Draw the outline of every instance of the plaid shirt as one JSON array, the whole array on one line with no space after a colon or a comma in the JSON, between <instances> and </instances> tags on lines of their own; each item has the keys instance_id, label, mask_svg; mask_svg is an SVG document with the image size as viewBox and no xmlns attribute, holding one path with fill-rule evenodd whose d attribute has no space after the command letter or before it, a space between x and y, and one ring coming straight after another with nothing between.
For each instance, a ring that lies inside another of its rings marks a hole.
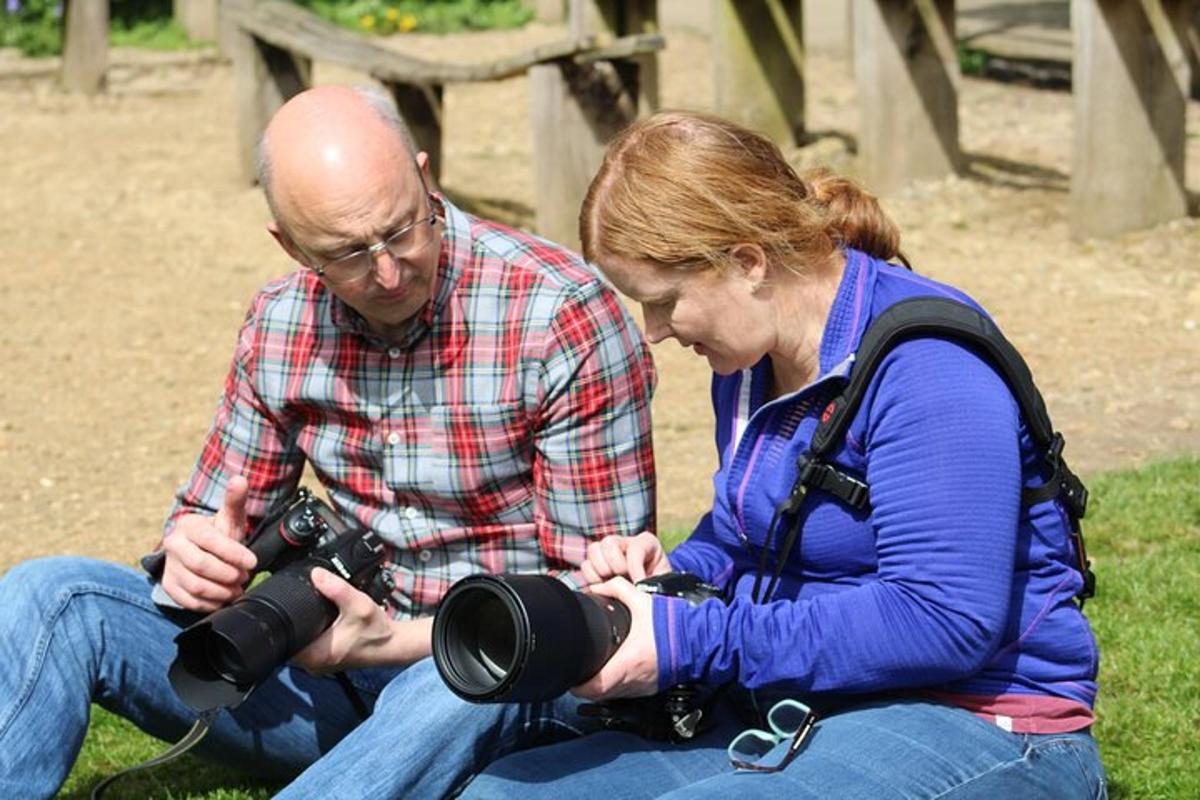
<instances>
[{"instance_id":1,"label":"plaid shirt","mask_svg":"<svg viewBox=\"0 0 1200 800\"><path fill-rule=\"evenodd\" d=\"M544 241L465 214L443 199L446 224L432 300L394 342L375 337L358 314L327 291L313 273L302 269L267 286L255 297L244 324L216 416L191 477L180 489L164 530L168 536L180 514L217 512L229 477L244 474L251 485L247 506L251 526L297 486L307 460L338 510L378 533L389 544L388 565L397 583L392 605L397 616L428 615L453 581L476 572L564 572L579 566L589 542L610 534L631 535L654 526L654 479L649 407L655 379L650 353L616 294L576 254Z\"/></svg>"}]
</instances>

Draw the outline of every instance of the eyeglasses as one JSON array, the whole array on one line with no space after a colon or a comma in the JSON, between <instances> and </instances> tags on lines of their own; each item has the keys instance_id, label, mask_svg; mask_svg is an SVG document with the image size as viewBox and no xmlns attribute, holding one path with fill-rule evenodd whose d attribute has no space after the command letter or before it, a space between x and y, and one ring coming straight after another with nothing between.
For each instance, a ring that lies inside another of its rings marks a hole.
<instances>
[{"instance_id":1,"label":"eyeglasses","mask_svg":"<svg viewBox=\"0 0 1200 800\"><path fill-rule=\"evenodd\" d=\"M785 699L776 703L767 713L767 721L772 731L748 729L737 735L728 746L728 755L731 763L736 769L767 773L778 772L787 767L807 742L816 721L816 714L806 705L793 699ZM790 737L791 741L787 749L771 763L763 763L762 759L777 748L780 743Z\"/></svg>"},{"instance_id":2,"label":"eyeglasses","mask_svg":"<svg viewBox=\"0 0 1200 800\"><path fill-rule=\"evenodd\" d=\"M434 208L435 200L427 190L425 194L430 209L430 213L397 230L379 242L317 265L308 265L316 274L332 284L347 284L363 279L374 271L378 254L385 250L395 261L412 260L438 239L429 233L439 220L439 216Z\"/></svg>"}]
</instances>

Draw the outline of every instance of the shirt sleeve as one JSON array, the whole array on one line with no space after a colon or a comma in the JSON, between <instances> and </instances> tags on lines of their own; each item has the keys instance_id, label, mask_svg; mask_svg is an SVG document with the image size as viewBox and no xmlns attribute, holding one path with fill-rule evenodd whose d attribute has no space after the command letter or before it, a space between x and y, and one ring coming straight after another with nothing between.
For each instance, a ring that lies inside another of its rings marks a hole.
<instances>
[{"instance_id":1,"label":"shirt sleeve","mask_svg":"<svg viewBox=\"0 0 1200 800\"><path fill-rule=\"evenodd\" d=\"M652 358L637 328L613 292L597 281L564 301L548 332L539 383L540 411L534 436L533 476L535 499L535 520L540 546L552 572L579 584L575 570L584 558L589 543L609 535L632 535L655 528L655 491L650 409L655 376Z\"/></svg>"},{"instance_id":2,"label":"shirt sleeve","mask_svg":"<svg viewBox=\"0 0 1200 800\"><path fill-rule=\"evenodd\" d=\"M252 309L240 331L236 348L214 419L192 472L186 483L177 490L175 502L164 525L164 537L170 535L181 516L194 513L215 515L220 508L228 479L238 475L246 476L249 486L247 509L249 533L273 505L291 494L298 485L305 461L295 437L266 405L255 388L254 378L259 329L256 312Z\"/></svg>"},{"instance_id":3,"label":"shirt sleeve","mask_svg":"<svg viewBox=\"0 0 1200 800\"><path fill-rule=\"evenodd\" d=\"M696 607L655 597L654 620L661 684L735 681L749 688L782 683L801 691L866 692L937 683L976 673L999 646L1008 612L1021 492L1020 425L1016 403L1000 377L976 356L956 344L930 339L904 343L885 359L862 412L867 414L865 445L878 562L876 578L854 587L801 600L780 600L759 606L740 596L728 607L712 600ZM810 496L809 502L837 502Z\"/></svg>"}]
</instances>

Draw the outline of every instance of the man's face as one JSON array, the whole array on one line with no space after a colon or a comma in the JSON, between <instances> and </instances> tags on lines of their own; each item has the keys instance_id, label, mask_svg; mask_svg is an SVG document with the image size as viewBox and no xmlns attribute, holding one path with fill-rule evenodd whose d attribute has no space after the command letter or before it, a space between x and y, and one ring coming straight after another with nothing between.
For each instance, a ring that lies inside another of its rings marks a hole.
<instances>
[{"instance_id":1,"label":"man's face","mask_svg":"<svg viewBox=\"0 0 1200 800\"><path fill-rule=\"evenodd\" d=\"M305 265L322 273L322 279L331 292L357 311L374 331L386 337L397 332L430 301L438 264L443 226L439 210L427 192L424 174L428 161L420 153L419 166L410 159L391 161L378 170L348 170L335 181L310 182L293 194L283 214L292 256Z\"/></svg>"}]
</instances>

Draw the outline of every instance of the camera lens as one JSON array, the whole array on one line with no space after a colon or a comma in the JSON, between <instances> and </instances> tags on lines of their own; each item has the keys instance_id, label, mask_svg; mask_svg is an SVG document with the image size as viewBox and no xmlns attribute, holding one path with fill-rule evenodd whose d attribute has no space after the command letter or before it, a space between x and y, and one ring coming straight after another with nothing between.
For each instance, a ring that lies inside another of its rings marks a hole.
<instances>
[{"instance_id":1,"label":"camera lens","mask_svg":"<svg viewBox=\"0 0 1200 800\"><path fill-rule=\"evenodd\" d=\"M237 684L246 683L247 670L246 665L239 652L237 645L221 633L213 631L211 635L204 640L205 654L207 660L213 671L227 681Z\"/></svg>"},{"instance_id":2,"label":"camera lens","mask_svg":"<svg viewBox=\"0 0 1200 800\"><path fill-rule=\"evenodd\" d=\"M627 607L613 600L574 592L556 578L539 575L481 575L465 578L454 585L442 601L434 618L433 653L436 665L445 682L458 695L472 702L537 701L553 699L598 671L628 634L630 619Z\"/></svg>"}]
</instances>

